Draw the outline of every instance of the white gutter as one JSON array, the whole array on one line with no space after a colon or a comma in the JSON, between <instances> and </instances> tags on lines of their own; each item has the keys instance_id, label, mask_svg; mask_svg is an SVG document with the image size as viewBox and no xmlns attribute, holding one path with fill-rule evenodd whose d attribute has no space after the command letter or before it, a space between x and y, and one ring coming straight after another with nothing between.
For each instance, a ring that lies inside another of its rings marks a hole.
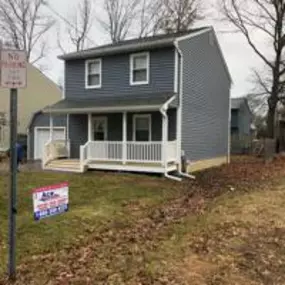
<instances>
[{"instance_id":1,"label":"white gutter","mask_svg":"<svg viewBox=\"0 0 285 285\"><path fill-rule=\"evenodd\" d=\"M178 38L174 43L174 45L181 58L180 70L180 74L179 103L177 110L178 114L177 115L177 133L179 134L177 139L179 147L178 148L179 161L178 166L178 174L183 177L185 177L191 179L195 179L195 176L191 175L182 172L182 166L181 159L182 153L181 149L182 143L182 109L183 89L183 65L184 61L183 57L183 53L179 46L179 41L185 39L183 38ZM178 86L178 82L177 80L177 84ZM178 87L177 85L177 89L178 91ZM178 73L178 68L177 71Z\"/></svg>"}]
</instances>

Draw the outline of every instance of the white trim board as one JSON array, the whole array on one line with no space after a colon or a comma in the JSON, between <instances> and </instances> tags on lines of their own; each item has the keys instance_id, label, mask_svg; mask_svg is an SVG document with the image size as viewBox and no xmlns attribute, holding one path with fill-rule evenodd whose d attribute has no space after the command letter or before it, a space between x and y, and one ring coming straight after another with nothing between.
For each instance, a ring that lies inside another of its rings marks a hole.
<instances>
[{"instance_id":1,"label":"white trim board","mask_svg":"<svg viewBox=\"0 0 285 285\"><path fill-rule=\"evenodd\" d=\"M88 169L106 170L121 171L125 171L145 173L165 173L165 168L160 166L146 166L142 165L134 166L136 165L110 164L96 164L96 162L88 162L87 165ZM177 167L175 165L167 168L168 172L176 170Z\"/></svg>"},{"instance_id":2,"label":"white trim board","mask_svg":"<svg viewBox=\"0 0 285 285\"><path fill-rule=\"evenodd\" d=\"M34 128L34 144L33 159L36 160L34 159L38 159L40 158L36 158L36 154L38 150L37 145L37 140L38 136L37 138L38 133L37 131L41 129L44 130L48 130L49 132L50 128L49 126L38 126ZM66 138L66 127L62 126L63 127L53 127L54 130L64 130L64 135Z\"/></svg>"}]
</instances>

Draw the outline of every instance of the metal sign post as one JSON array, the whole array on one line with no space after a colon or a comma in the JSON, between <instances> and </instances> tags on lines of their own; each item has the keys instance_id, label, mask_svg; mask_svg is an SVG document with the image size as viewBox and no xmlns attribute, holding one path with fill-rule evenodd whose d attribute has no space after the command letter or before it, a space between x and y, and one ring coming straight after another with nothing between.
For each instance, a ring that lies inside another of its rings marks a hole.
<instances>
[{"instance_id":1,"label":"metal sign post","mask_svg":"<svg viewBox=\"0 0 285 285\"><path fill-rule=\"evenodd\" d=\"M8 270L8 274L10 279L15 279L16 275L16 220L17 208L16 204L17 186L17 146L16 148L17 137L17 89L11 89L10 94L10 194L9 217L9 255Z\"/></svg>"},{"instance_id":2,"label":"metal sign post","mask_svg":"<svg viewBox=\"0 0 285 285\"><path fill-rule=\"evenodd\" d=\"M1 50L1 88L10 88L10 185L9 208L9 250L8 273L10 279L16 279L16 221L17 207L16 203L17 187L17 116L17 106L18 88L26 88L26 54L24 51L10 50Z\"/></svg>"}]
</instances>

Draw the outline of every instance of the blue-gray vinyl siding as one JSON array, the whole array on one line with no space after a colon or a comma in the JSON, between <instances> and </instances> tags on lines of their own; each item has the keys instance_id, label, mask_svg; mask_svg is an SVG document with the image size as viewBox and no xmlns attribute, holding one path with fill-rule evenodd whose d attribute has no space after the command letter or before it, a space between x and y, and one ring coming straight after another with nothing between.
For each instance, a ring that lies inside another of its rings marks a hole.
<instances>
[{"instance_id":1,"label":"blue-gray vinyl siding","mask_svg":"<svg viewBox=\"0 0 285 285\"><path fill-rule=\"evenodd\" d=\"M251 134L251 128L252 116L251 112L246 104L243 105L239 108L241 109L232 109L231 112L231 129L234 133L239 135L240 137L245 136L247 136Z\"/></svg>"},{"instance_id":2,"label":"blue-gray vinyl siding","mask_svg":"<svg viewBox=\"0 0 285 285\"><path fill-rule=\"evenodd\" d=\"M239 130L241 135L250 135L251 131L250 132L251 128L252 115L250 110L246 103L242 105L239 111Z\"/></svg>"},{"instance_id":3,"label":"blue-gray vinyl siding","mask_svg":"<svg viewBox=\"0 0 285 285\"><path fill-rule=\"evenodd\" d=\"M28 150L28 158L33 159L34 159L34 151L35 129L37 127L49 127L50 123L50 118L49 114L39 113L34 116L34 117L29 128L28 145L29 145ZM61 115L63 116L53 116L53 122L55 127L66 127L66 115Z\"/></svg>"},{"instance_id":4,"label":"blue-gray vinyl siding","mask_svg":"<svg viewBox=\"0 0 285 285\"><path fill-rule=\"evenodd\" d=\"M69 116L69 136L71 149L71 158L78 159L80 158L80 146L85 144L88 140L88 115L86 114L74 114Z\"/></svg>"},{"instance_id":5,"label":"blue-gray vinyl siding","mask_svg":"<svg viewBox=\"0 0 285 285\"><path fill-rule=\"evenodd\" d=\"M226 69L213 32L209 32L193 38L181 41L179 45L183 53L183 83L182 114L182 148L185 152L187 159L191 161L195 161L220 157L228 155L228 127L229 109L230 89L231 81Z\"/></svg>"},{"instance_id":6,"label":"blue-gray vinyl siding","mask_svg":"<svg viewBox=\"0 0 285 285\"><path fill-rule=\"evenodd\" d=\"M102 96L133 96L139 94L149 94L157 92L173 92L174 88L174 47L150 51L150 65L149 84L144 85L132 86L130 84L130 54L122 54L102 57L102 87L98 89L85 89L85 59L65 61L65 94L66 98L78 98L82 99L87 98L94 98Z\"/></svg>"}]
</instances>

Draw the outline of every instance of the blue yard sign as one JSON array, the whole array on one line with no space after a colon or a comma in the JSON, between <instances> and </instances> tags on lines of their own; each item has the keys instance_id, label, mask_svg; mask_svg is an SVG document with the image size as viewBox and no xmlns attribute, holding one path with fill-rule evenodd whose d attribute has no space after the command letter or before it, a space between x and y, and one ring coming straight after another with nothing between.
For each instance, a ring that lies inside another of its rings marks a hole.
<instances>
[{"instance_id":1,"label":"blue yard sign","mask_svg":"<svg viewBox=\"0 0 285 285\"><path fill-rule=\"evenodd\" d=\"M33 197L34 215L34 219L37 221L47 217L52 216L63 213L68 211L69 201L69 186L67 182L58 184L47 186L39 188L33 190Z\"/></svg>"}]
</instances>

